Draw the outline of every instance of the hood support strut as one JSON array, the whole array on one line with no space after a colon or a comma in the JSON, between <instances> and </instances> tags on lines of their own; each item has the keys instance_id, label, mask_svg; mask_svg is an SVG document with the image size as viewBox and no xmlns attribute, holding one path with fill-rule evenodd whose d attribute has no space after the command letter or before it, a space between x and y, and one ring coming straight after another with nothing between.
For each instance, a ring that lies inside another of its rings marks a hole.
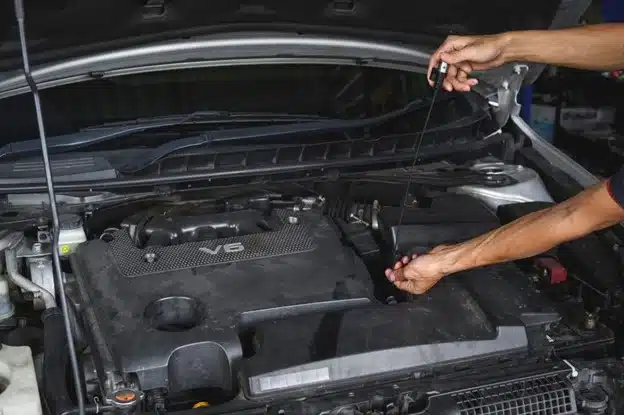
<instances>
[{"instance_id":1,"label":"hood support strut","mask_svg":"<svg viewBox=\"0 0 624 415\"><path fill-rule=\"evenodd\" d=\"M15 0L15 13L19 31L24 73L33 97L40 139L47 186L53 222L53 242L52 250L54 269L55 284L58 290L67 340L72 370L79 415L84 415L85 411L84 402L84 397L78 363L68 310L68 306L64 286L58 246L58 238L60 227L52 174L47 145L40 99L36 83L32 77L29 64L25 31L25 16L23 4L23 0Z\"/></svg>"}]
</instances>

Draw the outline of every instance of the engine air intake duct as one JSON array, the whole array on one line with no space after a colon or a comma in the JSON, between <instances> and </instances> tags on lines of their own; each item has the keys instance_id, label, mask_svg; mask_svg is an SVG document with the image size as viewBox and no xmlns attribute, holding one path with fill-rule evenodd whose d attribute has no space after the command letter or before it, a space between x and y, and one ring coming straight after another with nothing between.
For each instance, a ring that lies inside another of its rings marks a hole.
<instances>
[{"instance_id":1,"label":"engine air intake duct","mask_svg":"<svg viewBox=\"0 0 624 415\"><path fill-rule=\"evenodd\" d=\"M122 223L122 227L128 229L134 242L137 247L178 245L185 243L256 234L275 230L279 227L279 223L273 215L254 209L246 209L237 211L212 213L190 212L186 215L182 214L166 214L151 216L134 217Z\"/></svg>"},{"instance_id":2,"label":"engine air intake duct","mask_svg":"<svg viewBox=\"0 0 624 415\"><path fill-rule=\"evenodd\" d=\"M393 258L399 255L418 254L426 252L440 244L456 243L474 237L498 227L499 223L496 216L492 213L479 201L469 196L459 195L446 195L431 199L430 203L426 208L412 207L406 209L402 224L398 226L401 207L383 207L378 214L379 227L388 252Z\"/></svg>"}]
</instances>

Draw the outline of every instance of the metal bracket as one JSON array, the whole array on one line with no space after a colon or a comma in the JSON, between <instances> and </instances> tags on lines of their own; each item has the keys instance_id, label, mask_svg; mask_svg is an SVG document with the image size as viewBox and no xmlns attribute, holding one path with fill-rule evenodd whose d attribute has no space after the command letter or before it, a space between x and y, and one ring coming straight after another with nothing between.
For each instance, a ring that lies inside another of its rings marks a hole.
<instances>
[{"instance_id":1,"label":"metal bracket","mask_svg":"<svg viewBox=\"0 0 624 415\"><path fill-rule=\"evenodd\" d=\"M53 263L51 255L44 257L31 257L27 259L27 264L29 269L31 280L36 284L55 296L55 287ZM40 298L35 297L34 302L35 309L41 309L45 308L45 302Z\"/></svg>"},{"instance_id":2,"label":"metal bracket","mask_svg":"<svg viewBox=\"0 0 624 415\"><path fill-rule=\"evenodd\" d=\"M56 290L56 286L54 278L54 272L52 256L52 243L43 244L38 242L34 242L32 239L23 237L23 233L19 233L21 236L11 248L15 250L15 255L17 259L24 259L29 270L30 276L33 283L47 291L54 297ZM28 291L23 289L24 293L29 292L33 293L33 303L36 309L40 310L45 308L45 303L41 297L39 291Z\"/></svg>"},{"instance_id":3,"label":"metal bracket","mask_svg":"<svg viewBox=\"0 0 624 415\"><path fill-rule=\"evenodd\" d=\"M520 89L522 87L524 79L527 74L529 69L528 65L518 64L513 66L512 72L510 76L505 78L498 87L495 99L489 101L490 105L494 108L495 115L498 123L501 127L508 122L512 115L519 115L521 107L517 100Z\"/></svg>"},{"instance_id":4,"label":"metal bracket","mask_svg":"<svg viewBox=\"0 0 624 415\"><path fill-rule=\"evenodd\" d=\"M16 253L17 258L29 258L48 257L52 257L52 243L47 243L43 244L38 242L34 242L31 238L24 238L23 239L17 248Z\"/></svg>"}]
</instances>

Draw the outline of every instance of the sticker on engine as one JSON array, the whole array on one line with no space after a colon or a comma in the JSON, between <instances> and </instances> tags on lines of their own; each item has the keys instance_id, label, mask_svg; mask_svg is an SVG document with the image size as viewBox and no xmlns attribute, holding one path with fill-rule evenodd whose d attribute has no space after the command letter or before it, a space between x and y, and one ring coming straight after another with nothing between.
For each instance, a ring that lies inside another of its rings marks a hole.
<instances>
[{"instance_id":1,"label":"sticker on engine","mask_svg":"<svg viewBox=\"0 0 624 415\"><path fill-rule=\"evenodd\" d=\"M307 370L298 372L280 375L268 376L261 377L258 383L260 388L260 392L264 392L279 389L285 389L314 383L330 381L329 368L324 368Z\"/></svg>"}]
</instances>

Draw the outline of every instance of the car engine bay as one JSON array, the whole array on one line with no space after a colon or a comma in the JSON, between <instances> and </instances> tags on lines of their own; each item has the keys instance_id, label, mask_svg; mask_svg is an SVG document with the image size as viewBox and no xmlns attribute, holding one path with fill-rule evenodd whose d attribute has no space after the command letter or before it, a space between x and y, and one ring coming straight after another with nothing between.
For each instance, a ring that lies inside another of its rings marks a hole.
<instances>
[{"instance_id":1,"label":"car engine bay","mask_svg":"<svg viewBox=\"0 0 624 415\"><path fill-rule=\"evenodd\" d=\"M562 244L537 256L447 275L423 295L399 291L383 272L404 256L419 255L441 245L459 243L551 206L596 183L596 178L546 142L519 117L521 86L533 84L544 68L529 62L509 62L490 70L470 72L479 81L464 93L441 87L445 76L456 68L429 56L442 34L493 33L577 25L587 2L471 2L466 9L431 3L405 21L404 4L338 2L298 5L150 1L140 5L46 6L14 0L15 17L2 39L0 90L0 358L0 415L214 415L231 415L615 414L624 412L623 284L624 228L620 225Z\"/></svg>"},{"instance_id":2,"label":"car engine bay","mask_svg":"<svg viewBox=\"0 0 624 415\"><path fill-rule=\"evenodd\" d=\"M573 360L614 349L621 292L617 261L595 234L563 245L556 250L529 260L480 268L445 278L425 295L411 295L398 291L382 273L398 256L423 253L438 245L464 241L554 202L535 170L489 158L462 167L444 163L418 168L420 177L453 177L453 186L413 184L403 222L399 223L400 202L407 176L405 169L380 170L337 180L298 181L139 197L96 203L63 195L59 241L73 331L90 408L162 413L208 406L214 411L242 403L267 406L269 413L453 413L461 407L452 385L495 383L498 371L507 366L502 379L536 377L535 398L555 413L576 413L584 404L585 388L604 398L604 410L591 413L609 413L616 401L614 378L594 374L608 369L619 374L618 361L605 360L607 366L587 368ZM58 380L69 377L61 320L47 312L46 293L55 293L49 227L37 195L11 195L2 213L7 277L16 287L3 300L15 305L14 312L1 323L4 345L32 347L35 357L54 352L59 361L47 357L37 371L44 398L55 413L72 413L71 385ZM394 386L381 395L383 411L371 412L380 402L368 399L355 403L368 386L392 382ZM427 396L409 391L417 382L436 382L438 393ZM475 411L493 404L484 399L461 404ZM589 254L601 262L594 270L580 258ZM563 407L548 398L563 394L568 397ZM594 373L578 387L584 369ZM524 373L529 367L541 369L542 375ZM332 392L334 399L314 398ZM343 395L357 384L358 393Z\"/></svg>"}]
</instances>

